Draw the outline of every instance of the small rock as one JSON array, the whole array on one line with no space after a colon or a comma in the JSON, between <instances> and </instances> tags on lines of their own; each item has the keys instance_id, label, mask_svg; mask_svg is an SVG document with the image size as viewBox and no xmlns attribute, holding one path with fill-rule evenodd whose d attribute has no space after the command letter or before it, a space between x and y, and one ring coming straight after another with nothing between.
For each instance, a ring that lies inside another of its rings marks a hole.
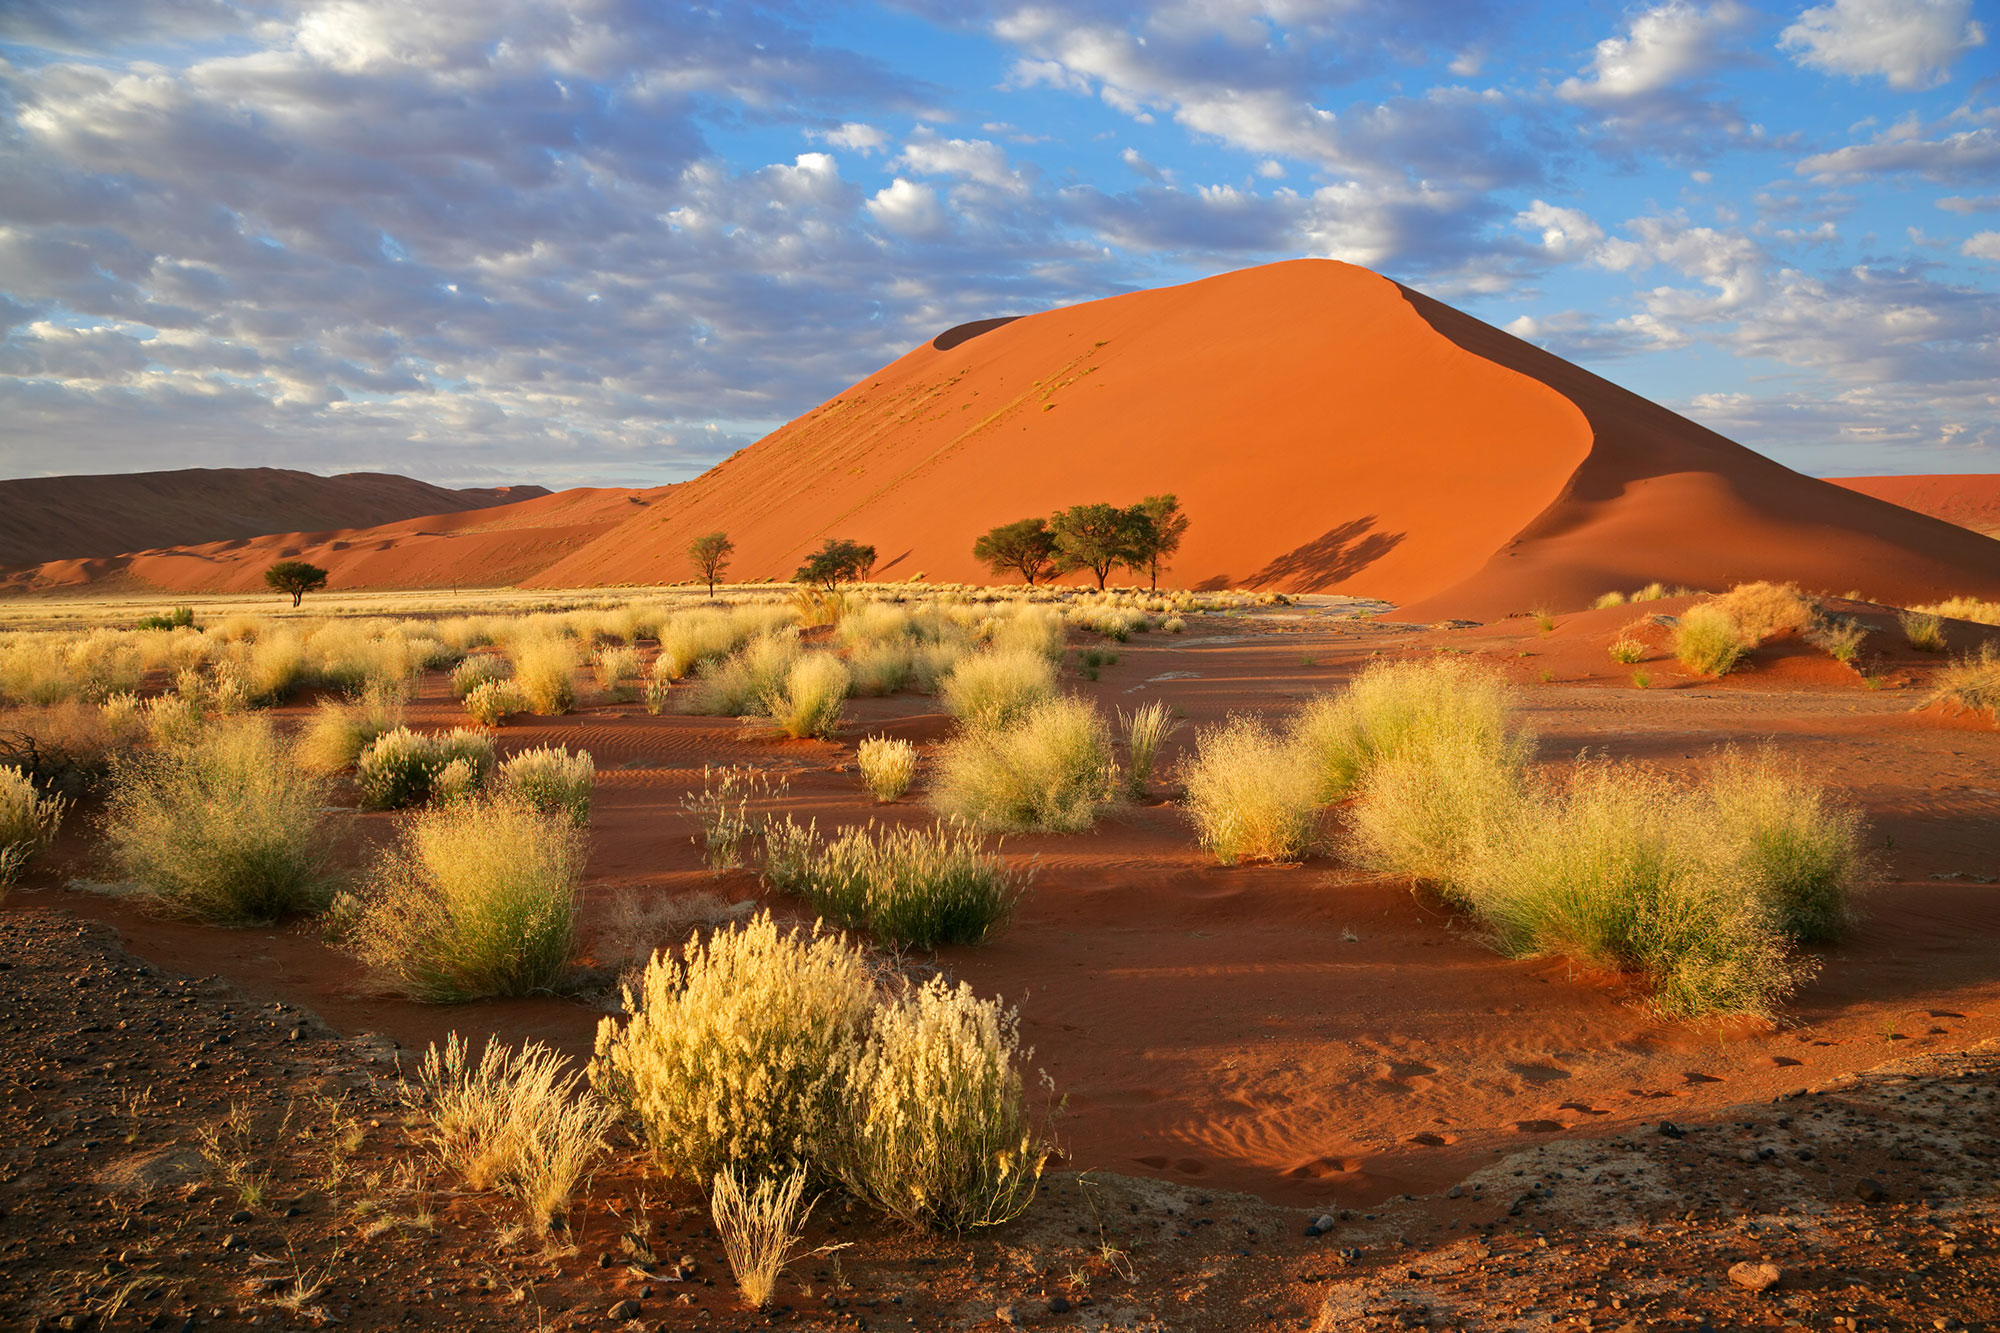
<instances>
[{"instance_id":1,"label":"small rock","mask_svg":"<svg viewBox=\"0 0 2000 1333\"><path fill-rule=\"evenodd\" d=\"M1673 1122L1663 1120L1658 1127L1658 1134L1673 1139L1680 1139L1684 1137L1685 1131Z\"/></svg>"},{"instance_id":2,"label":"small rock","mask_svg":"<svg viewBox=\"0 0 2000 1333\"><path fill-rule=\"evenodd\" d=\"M685 1281L693 1278L699 1273L700 1267L694 1256L684 1254L679 1259L675 1268L675 1275L681 1280Z\"/></svg>"},{"instance_id":3,"label":"small rock","mask_svg":"<svg viewBox=\"0 0 2000 1333\"><path fill-rule=\"evenodd\" d=\"M241 1224L250 1222L253 1218L253 1214L248 1210L238 1210L231 1215L230 1220L232 1223Z\"/></svg>"},{"instance_id":4,"label":"small rock","mask_svg":"<svg viewBox=\"0 0 2000 1333\"><path fill-rule=\"evenodd\" d=\"M621 1237L621 1249L637 1263L649 1266L659 1262L656 1253L644 1239L631 1234L627 1234Z\"/></svg>"},{"instance_id":5,"label":"small rock","mask_svg":"<svg viewBox=\"0 0 2000 1333\"><path fill-rule=\"evenodd\" d=\"M221 1240L221 1249L228 1251L243 1248L247 1242L237 1233L229 1233Z\"/></svg>"},{"instance_id":6,"label":"small rock","mask_svg":"<svg viewBox=\"0 0 2000 1333\"><path fill-rule=\"evenodd\" d=\"M1857 1198L1865 1203L1874 1204L1886 1200L1886 1193L1877 1181L1865 1178L1857 1182L1854 1192Z\"/></svg>"},{"instance_id":7,"label":"small rock","mask_svg":"<svg viewBox=\"0 0 2000 1333\"><path fill-rule=\"evenodd\" d=\"M995 1309L995 1317L1001 1322L1010 1326L1015 1325L1017 1321L1016 1312L1012 1304L1002 1304Z\"/></svg>"},{"instance_id":8,"label":"small rock","mask_svg":"<svg viewBox=\"0 0 2000 1333\"><path fill-rule=\"evenodd\" d=\"M1335 1229L1336 1220L1332 1214L1322 1214L1315 1219L1313 1225L1317 1226L1322 1234L1329 1233Z\"/></svg>"},{"instance_id":9,"label":"small rock","mask_svg":"<svg viewBox=\"0 0 2000 1333\"><path fill-rule=\"evenodd\" d=\"M1759 1154L1755 1148L1745 1148L1740 1150L1737 1155L1740 1160L1747 1164L1756 1164L1759 1160Z\"/></svg>"},{"instance_id":10,"label":"small rock","mask_svg":"<svg viewBox=\"0 0 2000 1333\"><path fill-rule=\"evenodd\" d=\"M596 1262L596 1266L600 1269L607 1269L611 1267L615 1261L613 1255L608 1252L601 1252Z\"/></svg>"},{"instance_id":11,"label":"small rock","mask_svg":"<svg viewBox=\"0 0 2000 1333\"><path fill-rule=\"evenodd\" d=\"M1765 1263L1740 1262L1729 1268L1727 1276L1733 1284L1754 1292L1762 1292L1777 1284L1781 1277L1781 1271L1775 1264Z\"/></svg>"},{"instance_id":12,"label":"small rock","mask_svg":"<svg viewBox=\"0 0 2000 1333\"><path fill-rule=\"evenodd\" d=\"M1455 1200L1463 1197L1464 1190L1462 1185L1454 1185L1447 1191L1446 1198Z\"/></svg>"},{"instance_id":13,"label":"small rock","mask_svg":"<svg viewBox=\"0 0 2000 1333\"><path fill-rule=\"evenodd\" d=\"M641 1310L640 1304L637 1300L626 1299L618 1302L611 1306L607 1313L607 1317L614 1321L621 1322L632 1319L637 1318Z\"/></svg>"},{"instance_id":14,"label":"small rock","mask_svg":"<svg viewBox=\"0 0 2000 1333\"><path fill-rule=\"evenodd\" d=\"M1065 1297L1058 1295L1050 1299L1048 1303L1049 1313L1058 1315L1068 1313L1071 1308L1071 1302Z\"/></svg>"}]
</instances>

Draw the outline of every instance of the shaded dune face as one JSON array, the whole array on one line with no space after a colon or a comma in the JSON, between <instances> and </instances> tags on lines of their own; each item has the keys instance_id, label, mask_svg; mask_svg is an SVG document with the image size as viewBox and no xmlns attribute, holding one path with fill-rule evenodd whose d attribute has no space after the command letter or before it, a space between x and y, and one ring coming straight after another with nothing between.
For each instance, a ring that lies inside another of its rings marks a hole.
<instances>
[{"instance_id":1,"label":"shaded dune face","mask_svg":"<svg viewBox=\"0 0 2000 1333\"><path fill-rule=\"evenodd\" d=\"M2000 474L1944 474L1940 475L1868 476L1831 479L1834 484L1991 536L2000 536Z\"/></svg>"}]
</instances>

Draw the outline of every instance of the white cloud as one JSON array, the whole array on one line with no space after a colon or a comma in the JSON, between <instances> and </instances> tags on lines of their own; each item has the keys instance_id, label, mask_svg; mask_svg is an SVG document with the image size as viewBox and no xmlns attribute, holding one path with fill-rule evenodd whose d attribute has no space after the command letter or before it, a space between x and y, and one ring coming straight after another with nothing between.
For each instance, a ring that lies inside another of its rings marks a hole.
<instances>
[{"instance_id":1,"label":"white cloud","mask_svg":"<svg viewBox=\"0 0 2000 1333\"><path fill-rule=\"evenodd\" d=\"M1934 201L1938 208L1955 213L1966 214L1988 211L2000 211L2000 194L1982 197L1954 196L1942 197Z\"/></svg>"},{"instance_id":2,"label":"white cloud","mask_svg":"<svg viewBox=\"0 0 2000 1333\"><path fill-rule=\"evenodd\" d=\"M868 211L884 226L901 235L914 238L927 238L941 234L945 229L945 215L934 187L898 177L872 197L867 204Z\"/></svg>"},{"instance_id":3,"label":"white cloud","mask_svg":"<svg viewBox=\"0 0 2000 1333\"><path fill-rule=\"evenodd\" d=\"M1594 251L1604 238L1604 231L1581 210L1553 205L1538 199L1515 217L1516 225L1528 230L1539 231L1542 247L1556 258L1582 257Z\"/></svg>"},{"instance_id":4,"label":"white cloud","mask_svg":"<svg viewBox=\"0 0 2000 1333\"><path fill-rule=\"evenodd\" d=\"M1583 76L1566 79L1556 90L1564 99L1590 105L1615 104L1651 96L1709 74L1730 56L1729 39L1748 19L1748 12L1733 0L1719 0L1705 7L1682 0L1670 0L1636 15L1625 35L1601 40Z\"/></svg>"},{"instance_id":5,"label":"white cloud","mask_svg":"<svg viewBox=\"0 0 2000 1333\"><path fill-rule=\"evenodd\" d=\"M928 131L922 131L906 144L896 161L916 174L955 176L1010 193L1019 193L1027 189L1027 181L1010 164L1005 150L991 141L971 139L943 139Z\"/></svg>"},{"instance_id":6,"label":"white cloud","mask_svg":"<svg viewBox=\"0 0 2000 1333\"><path fill-rule=\"evenodd\" d=\"M812 136L832 145L867 154L872 154L888 144L889 137L885 132L872 125L860 122L846 122L832 130L810 132Z\"/></svg>"},{"instance_id":7,"label":"white cloud","mask_svg":"<svg viewBox=\"0 0 2000 1333\"><path fill-rule=\"evenodd\" d=\"M1975 234L1967 239L1961 247L1961 252L1967 256L2000 263L2000 231L1984 231Z\"/></svg>"},{"instance_id":8,"label":"white cloud","mask_svg":"<svg viewBox=\"0 0 2000 1333\"><path fill-rule=\"evenodd\" d=\"M1854 179L1905 172L1946 184L2000 179L2000 129L1991 124L1941 135L1932 139L1922 138L1916 122L1909 119L1889 128L1872 141L1806 157L1796 164L1795 172L1824 180ZM1985 120L2000 122L2000 110L1985 112Z\"/></svg>"},{"instance_id":9,"label":"white cloud","mask_svg":"<svg viewBox=\"0 0 2000 1333\"><path fill-rule=\"evenodd\" d=\"M1832 3L1807 9L1782 33L1779 44L1798 64L1853 77L1880 75L1894 88L1917 91L1947 82L1950 66L1962 53L1985 44L1984 26L1971 19L1972 0L1836 0Z\"/></svg>"}]
</instances>

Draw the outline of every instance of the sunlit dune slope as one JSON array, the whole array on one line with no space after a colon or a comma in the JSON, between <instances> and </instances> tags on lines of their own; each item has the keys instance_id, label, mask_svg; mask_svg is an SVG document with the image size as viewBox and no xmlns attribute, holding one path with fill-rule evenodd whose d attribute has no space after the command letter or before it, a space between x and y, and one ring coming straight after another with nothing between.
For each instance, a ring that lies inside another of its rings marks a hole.
<instances>
[{"instance_id":1,"label":"sunlit dune slope","mask_svg":"<svg viewBox=\"0 0 2000 1333\"><path fill-rule=\"evenodd\" d=\"M0 480L0 566L112 555L167 546L238 539L281 530L301 531L367 527L425 515L489 507L548 494L541 486L452 489L393 474L363 473L323 476L277 468L199 468L170 471L93 476L63 476Z\"/></svg>"}]
</instances>

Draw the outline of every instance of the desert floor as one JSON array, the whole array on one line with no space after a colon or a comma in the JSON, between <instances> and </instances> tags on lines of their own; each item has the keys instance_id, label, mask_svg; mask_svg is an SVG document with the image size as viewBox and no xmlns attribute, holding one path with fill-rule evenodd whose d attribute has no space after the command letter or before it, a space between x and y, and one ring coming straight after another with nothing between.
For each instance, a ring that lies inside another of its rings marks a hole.
<instances>
[{"instance_id":1,"label":"desert floor","mask_svg":"<svg viewBox=\"0 0 2000 1333\"><path fill-rule=\"evenodd\" d=\"M841 742L779 742L728 719L648 715L638 703L588 702L567 718L516 718L499 733L503 752L550 742L588 749L599 768L583 928L597 984L576 997L434 1008L382 996L308 924L238 933L164 920L108 882L84 807L1 910L0 1318L9 1327L353 1326L738 1328L1255 1327L1929 1327L2000 1319L2000 736L1987 721L1916 710L1935 660L1892 647L1887 617L1855 670L1781 640L1722 683L1686 679L1667 657L1616 667L1603 645L1651 607L1447 630L1364 621L1340 598L1301 604L1132 638L1096 681L1065 681L1107 711L1162 698L1187 717L1164 766L1198 727L1240 710L1281 711L1379 657L1479 652L1509 671L1549 764L1589 751L1682 767L1726 745L1774 747L1841 790L1867 814L1879 874L1856 928L1774 1023L1665 1023L1623 979L1493 953L1436 901L1328 855L1294 866L1219 867L1197 847L1164 782L1084 835L1010 837L1006 854L1038 869L1022 911L993 943L895 961L916 975L936 968L1019 1006L1024 1037L1062 1097L1062 1169L1021 1221L961 1240L909 1237L824 1201L811 1243L849 1247L798 1262L776 1313L742 1313L700 1207L623 1150L593 1181L569 1245L552 1252L512 1235L508 1204L423 1174L395 1075L444 1034L534 1036L586 1056L619 967L656 940L634 938L635 907L681 904L684 919L766 905L754 875L705 871L680 804L710 764L751 764L788 779L787 810L821 824L929 820L921 793L878 807L859 788L852 746L869 733L940 741L950 721L923 695L854 700ZM408 710L412 726L445 728L464 719L435 673ZM1761 1294L1730 1281L1731 1265L1768 1259L1782 1275ZM361 815L349 853L386 838L394 816ZM348 1156L333 1127L351 1121L359 1146Z\"/></svg>"}]
</instances>

